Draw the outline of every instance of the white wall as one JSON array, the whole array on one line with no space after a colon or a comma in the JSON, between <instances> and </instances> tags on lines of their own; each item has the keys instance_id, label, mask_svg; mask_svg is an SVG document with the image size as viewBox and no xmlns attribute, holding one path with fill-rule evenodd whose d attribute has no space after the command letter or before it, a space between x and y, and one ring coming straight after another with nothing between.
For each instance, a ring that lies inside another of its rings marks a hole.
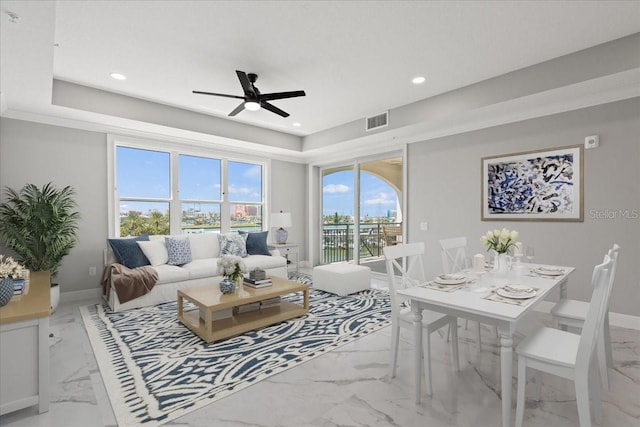
<instances>
[{"instance_id":1,"label":"white wall","mask_svg":"<svg viewBox=\"0 0 640 427\"><path fill-rule=\"evenodd\" d=\"M100 288L100 276L103 265L102 256L108 235L107 212L107 134L2 118L0 122L0 186L18 189L30 182L40 186L52 180L58 186L72 185L75 189L81 217L79 232L79 243L65 259L56 281L61 284L62 293L96 289ZM271 176L272 187L271 198L273 208L292 211L294 225L290 230L290 240L300 242L306 237L304 187L306 179L305 165L273 160ZM98 276L89 276L89 267L97 267ZM0 246L0 253L5 253L5 249ZM3 191L0 201L5 200Z\"/></svg>"},{"instance_id":2,"label":"white wall","mask_svg":"<svg viewBox=\"0 0 640 427\"><path fill-rule=\"evenodd\" d=\"M441 267L438 239L467 235L470 254L487 252L479 242L480 236L490 229L505 227L518 230L522 241L535 246L537 262L574 266L578 269L571 276L568 288L569 297L585 300L590 298L590 279L593 266L599 262L614 242L621 246L620 262L611 302L611 311L640 317L640 217L596 219L594 212L626 210L640 214L640 98L629 100L478 131L412 144L408 147L408 241L426 241L428 257L427 267L431 275L439 274ZM600 135L600 148L584 151L584 222L501 222L480 220L481 157L581 144L587 135ZM419 222L429 222L429 232L420 231Z\"/></svg>"}]
</instances>

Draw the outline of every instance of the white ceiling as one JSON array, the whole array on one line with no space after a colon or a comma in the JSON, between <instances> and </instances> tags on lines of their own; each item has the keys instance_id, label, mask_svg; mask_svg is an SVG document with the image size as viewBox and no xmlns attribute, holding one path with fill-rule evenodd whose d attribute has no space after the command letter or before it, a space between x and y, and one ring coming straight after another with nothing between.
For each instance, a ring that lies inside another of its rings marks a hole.
<instances>
[{"instance_id":1,"label":"white ceiling","mask_svg":"<svg viewBox=\"0 0 640 427\"><path fill-rule=\"evenodd\" d=\"M191 94L195 90L242 95L235 69L259 74L257 85L263 93L303 89L308 96L272 102L292 115L286 119L266 111L243 111L232 120L298 135L308 135L368 116L640 31L640 1L540 1L518 2L494 1L366 1L282 1L65 1L49 2L1 1L3 11L10 10L21 15L17 23L11 23L4 12L1 17L3 45L1 89L5 111L11 109L43 114L64 114L68 118L82 114L51 106L51 79L55 78L221 117L238 106L239 100ZM122 82L109 78L111 72L124 73L128 79ZM420 74L428 79L423 85L414 85L409 81Z\"/></svg>"}]
</instances>

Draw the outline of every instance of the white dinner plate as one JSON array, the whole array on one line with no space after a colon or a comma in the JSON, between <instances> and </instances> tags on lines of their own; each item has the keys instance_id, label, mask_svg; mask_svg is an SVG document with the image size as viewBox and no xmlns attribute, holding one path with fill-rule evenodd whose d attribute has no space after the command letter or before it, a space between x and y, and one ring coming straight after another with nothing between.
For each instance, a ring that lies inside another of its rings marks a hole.
<instances>
[{"instance_id":1,"label":"white dinner plate","mask_svg":"<svg viewBox=\"0 0 640 427\"><path fill-rule=\"evenodd\" d=\"M561 269L555 268L541 267L539 267L533 270L536 274L548 276L560 276L565 274L565 271Z\"/></svg>"},{"instance_id":2,"label":"white dinner plate","mask_svg":"<svg viewBox=\"0 0 640 427\"><path fill-rule=\"evenodd\" d=\"M435 283L443 285L456 285L464 283L467 279L463 276L459 275L450 275L444 274L436 277L434 280Z\"/></svg>"},{"instance_id":3,"label":"white dinner plate","mask_svg":"<svg viewBox=\"0 0 640 427\"><path fill-rule=\"evenodd\" d=\"M496 291L497 294L504 297L514 299L528 299L536 296L536 291L528 287L519 286L515 285L509 285L503 288L498 288Z\"/></svg>"}]
</instances>

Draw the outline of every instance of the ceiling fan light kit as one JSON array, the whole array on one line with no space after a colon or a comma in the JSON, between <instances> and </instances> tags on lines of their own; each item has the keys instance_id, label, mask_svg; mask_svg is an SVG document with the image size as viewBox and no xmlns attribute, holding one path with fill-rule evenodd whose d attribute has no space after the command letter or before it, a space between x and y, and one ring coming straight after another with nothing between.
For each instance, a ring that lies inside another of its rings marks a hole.
<instances>
[{"instance_id":1,"label":"ceiling fan light kit","mask_svg":"<svg viewBox=\"0 0 640 427\"><path fill-rule=\"evenodd\" d=\"M259 75L252 73L247 74L244 71L236 70L236 73L239 79L244 92L244 96L233 95L199 91L191 91L195 94L200 94L225 97L230 98L241 99L244 101L232 111L228 116L234 116L245 109L252 111L258 111L261 107L283 117L287 117L290 115L267 101L270 101L295 97L306 96L305 92L301 90L297 91L280 92L261 94L258 88L254 85Z\"/></svg>"}]
</instances>

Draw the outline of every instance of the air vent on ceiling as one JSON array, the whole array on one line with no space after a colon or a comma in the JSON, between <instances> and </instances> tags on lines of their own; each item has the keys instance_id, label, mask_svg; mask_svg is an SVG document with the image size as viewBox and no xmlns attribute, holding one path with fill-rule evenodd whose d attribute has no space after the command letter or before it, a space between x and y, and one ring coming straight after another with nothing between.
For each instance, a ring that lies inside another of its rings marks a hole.
<instances>
[{"instance_id":1,"label":"air vent on ceiling","mask_svg":"<svg viewBox=\"0 0 640 427\"><path fill-rule=\"evenodd\" d=\"M388 126L388 111L366 118L366 131L370 131L376 129Z\"/></svg>"}]
</instances>

